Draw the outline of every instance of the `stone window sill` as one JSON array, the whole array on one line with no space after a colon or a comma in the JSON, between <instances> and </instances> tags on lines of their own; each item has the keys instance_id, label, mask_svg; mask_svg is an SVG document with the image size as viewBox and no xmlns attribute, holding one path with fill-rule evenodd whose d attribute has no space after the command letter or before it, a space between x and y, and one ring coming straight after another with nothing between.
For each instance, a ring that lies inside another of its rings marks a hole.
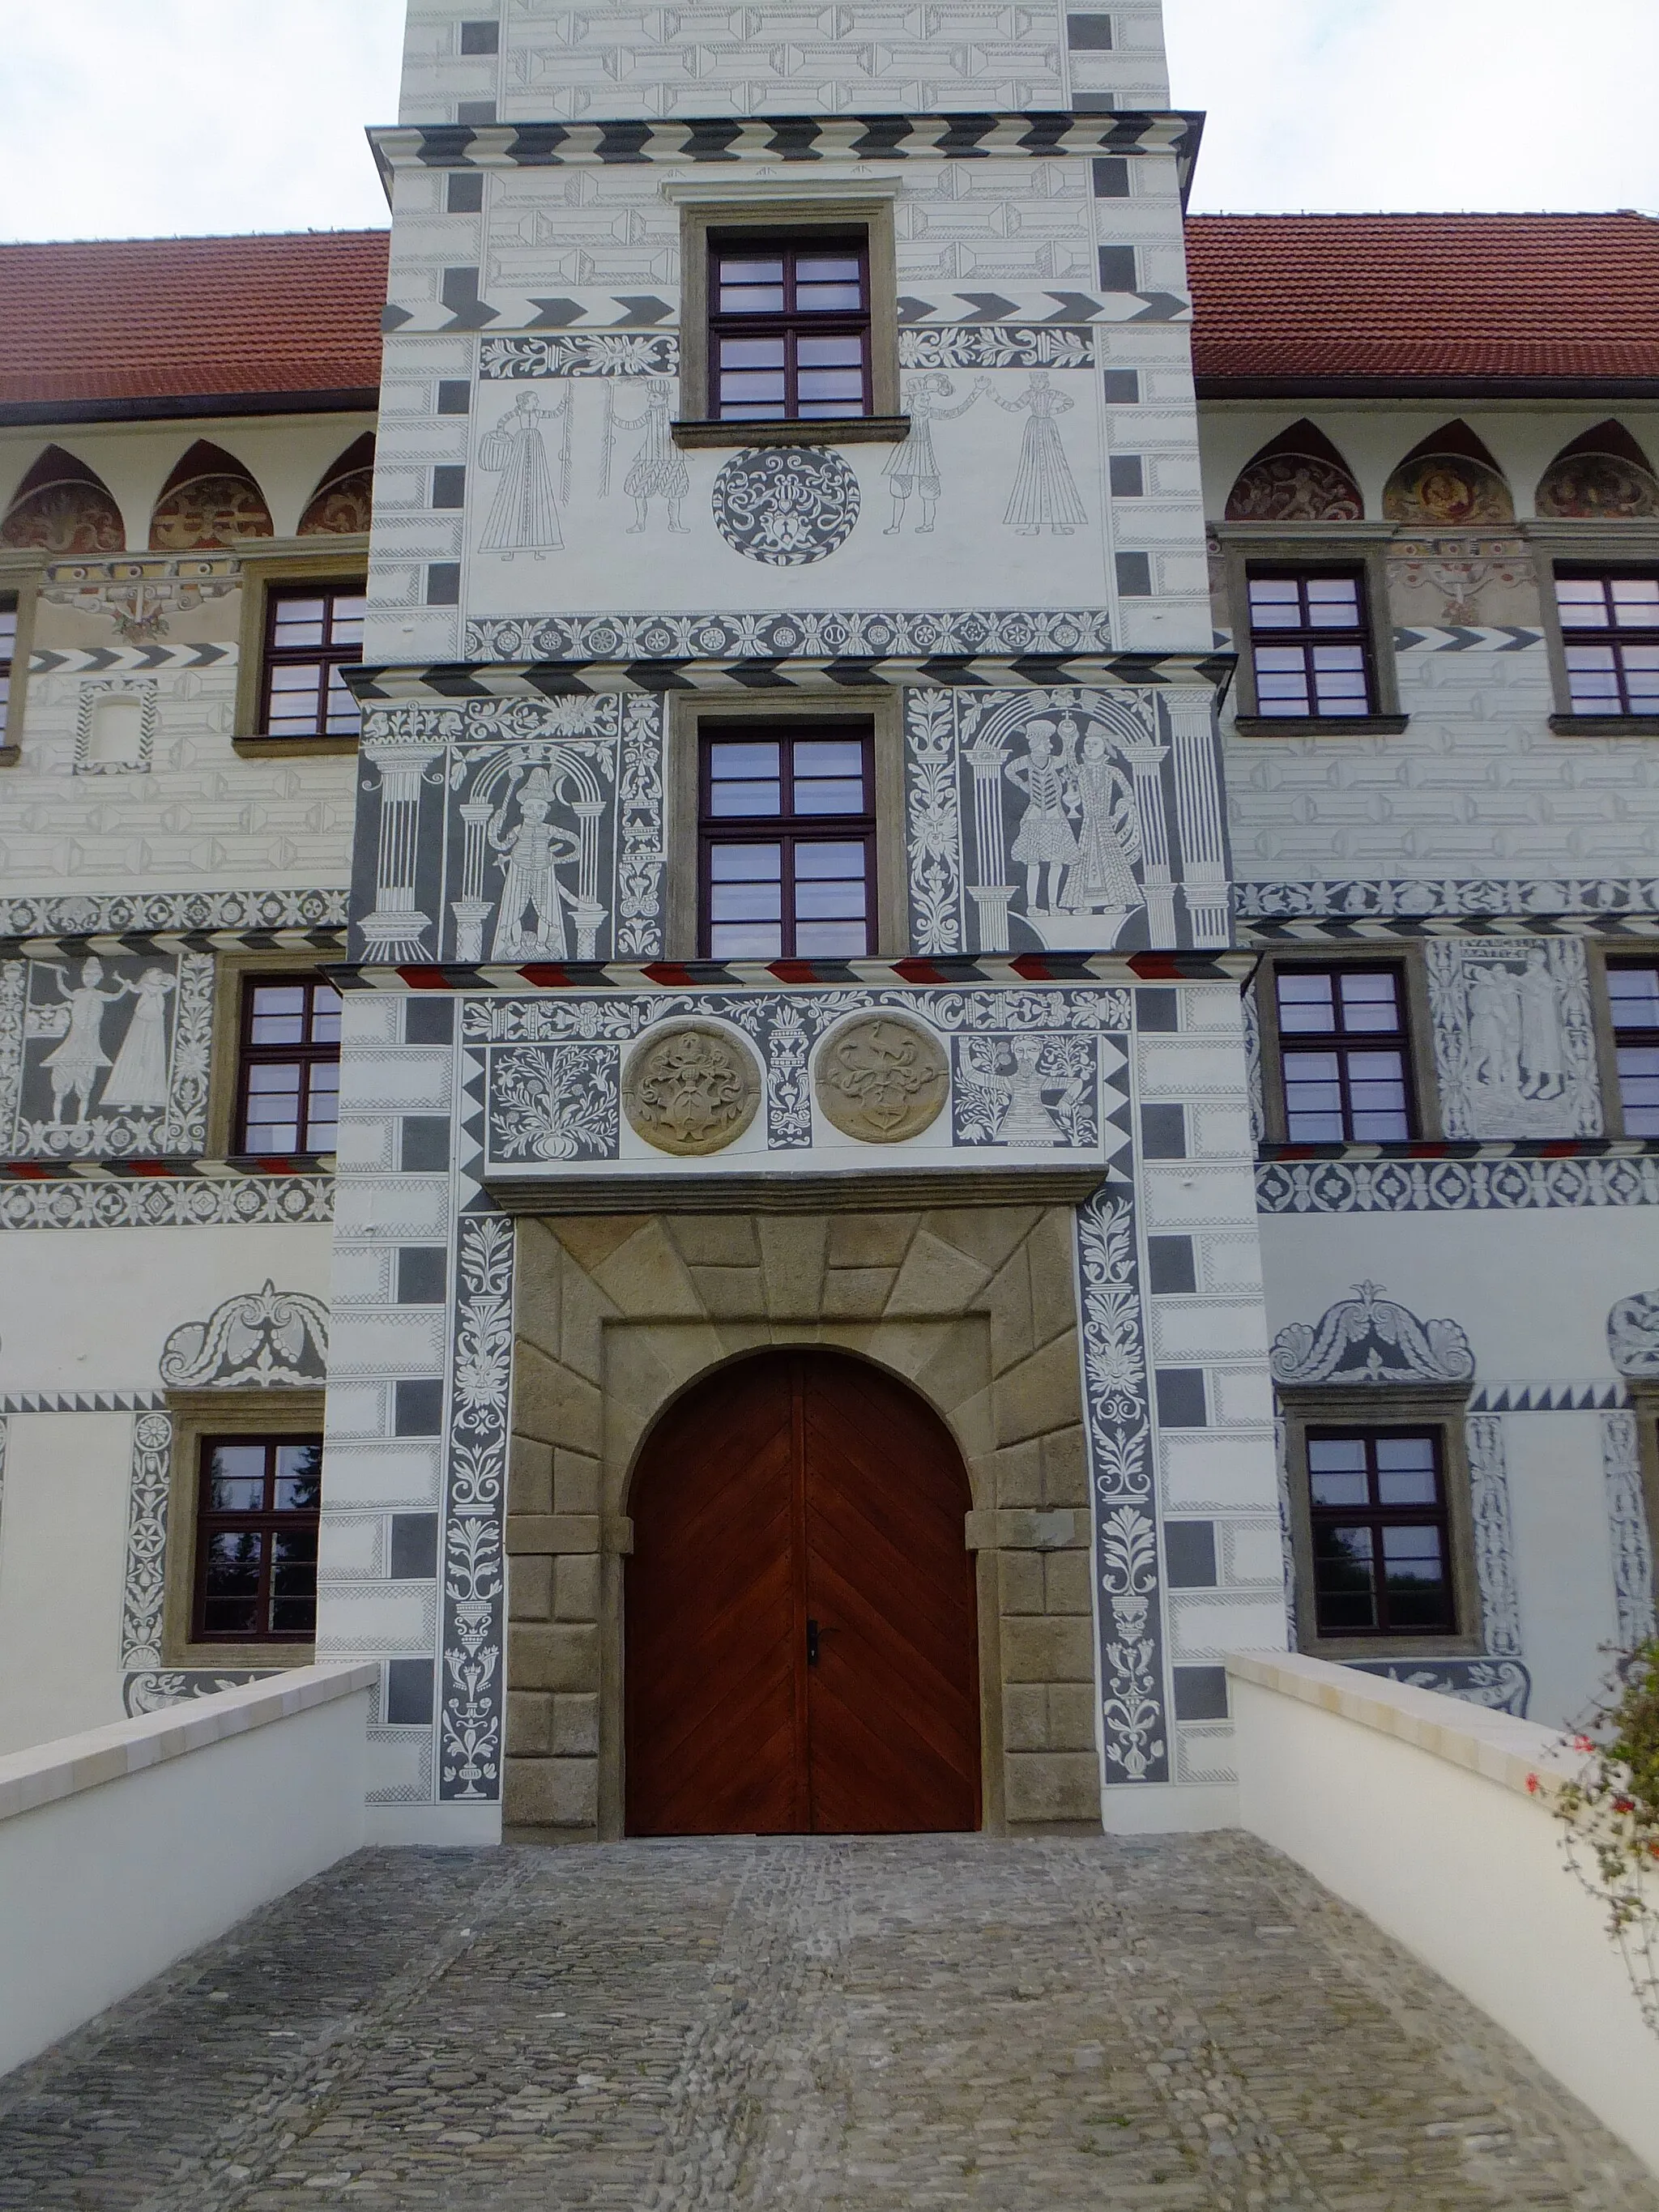
<instances>
[{"instance_id":1,"label":"stone window sill","mask_svg":"<svg viewBox=\"0 0 1659 2212\"><path fill-rule=\"evenodd\" d=\"M1250 737L1366 734L1386 736L1398 735L1406 730L1410 718L1405 714L1379 714L1351 717L1294 716L1264 716L1257 714L1238 714L1233 726L1240 735Z\"/></svg>"},{"instance_id":2,"label":"stone window sill","mask_svg":"<svg viewBox=\"0 0 1659 2212\"><path fill-rule=\"evenodd\" d=\"M163 1651L163 1668L198 1670L278 1671L313 1666L316 1663L314 1644L262 1643L189 1643Z\"/></svg>"},{"instance_id":3,"label":"stone window sill","mask_svg":"<svg viewBox=\"0 0 1659 2212\"><path fill-rule=\"evenodd\" d=\"M1386 1661L1406 1666L1449 1657L1486 1657L1482 1638L1472 1635L1423 1633L1396 1637L1360 1636L1351 1638L1306 1636L1299 1646L1302 1655L1340 1664L1352 1661ZM1403 1416L1392 1409L1380 1419L1398 1420Z\"/></svg>"},{"instance_id":4,"label":"stone window sill","mask_svg":"<svg viewBox=\"0 0 1659 2212\"><path fill-rule=\"evenodd\" d=\"M353 737L273 738L266 735L233 738L233 750L240 757L252 758L348 757L358 752L358 739Z\"/></svg>"},{"instance_id":5,"label":"stone window sill","mask_svg":"<svg viewBox=\"0 0 1659 2212\"><path fill-rule=\"evenodd\" d=\"M1603 715L1577 714L1551 714L1547 725L1553 733L1567 736L1659 736L1659 715Z\"/></svg>"},{"instance_id":6,"label":"stone window sill","mask_svg":"<svg viewBox=\"0 0 1659 2212\"><path fill-rule=\"evenodd\" d=\"M910 418L900 416L851 417L817 421L754 422L708 421L678 421L671 426L675 445L689 448L785 447L839 445L854 442L900 442L909 434Z\"/></svg>"}]
</instances>

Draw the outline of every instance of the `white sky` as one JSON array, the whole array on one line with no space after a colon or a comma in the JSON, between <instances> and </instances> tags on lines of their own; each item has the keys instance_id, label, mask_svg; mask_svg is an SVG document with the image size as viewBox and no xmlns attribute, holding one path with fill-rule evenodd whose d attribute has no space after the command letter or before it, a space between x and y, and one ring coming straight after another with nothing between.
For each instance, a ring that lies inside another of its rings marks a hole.
<instances>
[{"instance_id":1,"label":"white sky","mask_svg":"<svg viewBox=\"0 0 1659 2212\"><path fill-rule=\"evenodd\" d=\"M1194 205L1206 210L1659 207L1659 137L1648 116L1659 76L1659 0L1165 0L1175 104L1209 111ZM394 117L403 0L0 0L0 236L31 239L379 226L387 218L362 130Z\"/></svg>"}]
</instances>

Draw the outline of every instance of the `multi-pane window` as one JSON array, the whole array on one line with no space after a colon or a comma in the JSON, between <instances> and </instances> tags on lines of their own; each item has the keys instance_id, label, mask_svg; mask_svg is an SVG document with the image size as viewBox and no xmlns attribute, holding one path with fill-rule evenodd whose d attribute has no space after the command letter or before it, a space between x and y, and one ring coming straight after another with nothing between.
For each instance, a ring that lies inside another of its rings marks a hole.
<instances>
[{"instance_id":1,"label":"multi-pane window","mask_svg":"<svg viewBox=\"0 0 1659 2212\"><path fill-rule=\"evenodd\" d=\"M201 1447L192 1635L199 1642L311 1642L315 1633L317 1559L322 1449L321 1437L244 1436L204 1438Z\"/></svg>"},{"instance_id":2,"label":"multi-pane window","mask_svg":"<svg viewBox=\"0 0 1659 2212\"><path fill-rule=\"evenodd\" d=\"M1659 1137L1659 964L1650 962L1609 963L1606 978L1613 1018L1617 1071L1626 1133L1632 1136Z\"/></svg>"},{"instance_id":3,"label":"multi-pane window","mask_svg":"<svg viewBox=\"0 0 1659 2212\"><path fill-rule=\"evenodd\" d=\"M312 975L246 981L243 989L236 1148L241 1153L263 1157L328 1152L333 1148L337 1117L341 1003L334 987Z\"/></svg>"},{"instance_id":4,"label":"multi-pane window","mask_svg":"<svg viewBox=\"0 0 1659 2212\"><path fill-rule=\"evenodd\" d=\"M871 412L871 345L867 240L863 237L720 237L710 240L710 412L718 420L776 421L863 416Z\"/></svg>"},{"instance_id":5,"label":"multi-pane window","mask_svg":"<svg viewBox=\"0 0 1659 2212\"><path fill-rule=\"evenodd\" d=\"M1360 570L1309 571L1251 568L1247 575L1252 656L1258 711L1261 716L1294 718L1366 716L1373 712L1374 690L1363 574Z\"/></svg>"},{"instance_id":6,"label":"multi-pane window","mask_svg":"<svg viewBox=\"0 0 1659 2212\"><path fill-rule=\"evenodd\" d=\"M1659 715L1659 573L1557 570L1555 584L1572 712L1587 715Z\"/></svg>"},{"instance_id":7,"label":"multi-pane window","mask_svg":"<svg viewBox=\"0 0 1659 2212\"><path fill-rule=\"evenodd\" d=\"M271 591L268 596L264 693L264 733L274 738L356 738L361 727L358 706L344 683L343 670L362 660L365 599L362 584L311 585Z\"/></svg>"},{"instance_id":8,"label":"multi-pane window","mask_svg":"<svg viewBox=\"0 0 1659 2212\"><path fill-rule=\"evenodd\" d=\"M751 726L705 733L701 769L702 951L713 958L859 956L873 951L874 839L872 739L867 732L840 724L796 725L765 734Z\"/></svg>"},{"instance_id":9,"label":"multi-pane window","mask_svg":"<svg viewBox=\"0 0 1659 2212\"><path fill-rule=\"evenodd\" d=\"M15 650L18 616L15 599L0 598L0 744L15 743L15 739L8 737L7 731L12 673Z\"/></svg>"},{"instance_id":10,"label":"multi-pane window","mask_svg":"<svg viewBox=\"0 0 1659 2212\"><path fill-rule=\"evenodd\" d=\"M1403 972L1394 965L1343 965L1321 968L1282 967L1275 972L1275 988L1286 1135L1291 1141L1389 1141L1413 1136Z\"/></svg>"},{"instance_id":11,"label":"multi-pane window","mask_svg":"<svg viewBox=\"0 0 1659 2212\"><path fill-rule=\"evenodd\" d=\"M1316 1621L1320 1635L1403 1635L1454 1632L1455 1626L1441 1440L1437 1431L1316 1430L1308 1433L1307 1449Z\"/></svg>"}]
</instances>

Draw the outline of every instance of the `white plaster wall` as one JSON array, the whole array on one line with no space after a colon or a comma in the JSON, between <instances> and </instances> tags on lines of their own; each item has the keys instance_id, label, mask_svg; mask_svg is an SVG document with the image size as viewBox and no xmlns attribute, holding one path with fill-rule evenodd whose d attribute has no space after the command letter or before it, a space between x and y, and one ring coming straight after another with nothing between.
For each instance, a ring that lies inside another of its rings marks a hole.
<instances>
[{"instance_id":1,"label":"white plaster wall","mask_svg":"<svg viewBox=\"0 0 1659 2212\"><path fill-rule=\"evenodd\" d=\"M1566 1726L1579 1719L1610 1664L1607 1653L1618 1631L1599 1415L1524 1413L1504 1418L1504 1437L1516 1582L1527 1662L1534 1681L1528 1717L1547 1725Z\"/></svg>"},{"instance_id":2,"label":"white plaster wall","mask_svg":"<svg viewBox=\"0 0 1659 2212\"><path fill-rule=\"evenodd\" d=\"M277 1288L328 1297L331 1233L326 1224L198 1228L7 1231L0 1249L0 1393L160 1389L159 1362L168 1334L183 1322L204 1320L226 1298L273 1281Z\"/></svg>"},{"instance_id":3,"label":"white plaster wall","mask_svg":"<svg viewBox=\"0 0 1659 2212\"><path fill-rule=\"evenodd\" d=\"M102 1766L113 1778L0 1820L0 2073L15 2066L260 1905L343 1856L362 1841L362 1762L368 1686L241 1733L216 1736L226 1709L258 1711L301 1692L297 1677L204 1699L184 1714L152 1715L53 1748L56 1759L0 1762L0 1794L69 1758ZM199 1747L130 1771L127 1768L188 1730Z\"/></svg>"},{"instance_id":4,"label":"white plaster wall","mask_svg":"<svg viewBox=\"0 0 1659 2212\"><path fill-rule=\"evenodd\" d=\"M1068 54L1060 0L1015 12L954 0L920 15L902 0L860 0L827 16L777 1L736 16L727 8L694 3L662 15L611 1L578 15L505 15L496 56L461 56L458 24L477 12L473 0L416 0L408 15L400 114L406 123L454 120L458 102L494 100L503 120L651 114L702 117L744 112L790 113L1065 106L1070 94L1109 89L1121 107L1163 106L1170 99L1158 0L1114 0L1112 49Z\"/></svg>"},{"instance_id":5,"label":"white plaster wall","mask_svg":"<svg viewBox=\"0 0 1659 2212\"><path fill-rule=\"evenodd\" d=\"M1528 1723L1470 1714L1455 1700L1369 1682L1362 1694L1399 1709L1422 1739L1457 1738L1471 1761L1483 1755L1510 1778L1502 1783L1411 1742L1232 1674L1231 1683L1240 1769L1241 1823L1299 1863L1491 2015L1649 2164L1659 2171L1659 2060L1598 1907L1563 1866L1555 1821L1512 1770L1548 1763L1554 1738ZM1299 1659L1291 1668L1313 1671L1333 1702L1346 1692L1342 1669ZM1507 1756L1477 1752L1477 1731L1508 1747Z\"/></svg>"},{"instance_id":6,"label":"white plaster wall","mask_svg":"<svg viewBox=\"0 0 1659 2212\"><path fill-rule=\"evenodd\" d=\"M122 1715L119 1632L127 1528L127 1497L132 1439L131 1414L50 1414L8 1417L3 1497L0 1498L0 1753L118 1721Z\"/></svg>"},{"instance_id":7,"label":"white plaster wall","mask_svg":"<svg viewBox=\"0 0 1659 2212\"><path fill-rule=\"evenodd\" d=\"M1650 1208L1637 1206L1383 1215L1262 1216L1260 1227L1271 1332L1294 1322L1314 1323L1362 1280L1374 1281L1421 1319L1451 1318L1465 1330L1475 1357L1475 1387L1488 1393L1571 1383L1605 1389L1617 1382L1607 1347L1606 1317L1614 1300L1659 1281L1659 1243ZM1606 1673L1604 1650L1618 1635L1600 1413L1594 1411L1559 1413L1525 1410L1501 1414L1523 1659L1534 1678L1531 1718L1565 1724L1583 1711Z\"/></svg>"},{"instance_id":8,"label":"white plaster wall","mask_svg":"<svg viewBox=\"0 0 1659 2212\"><path fill-rule=\"evenodd\" d=\"M1607 1314L1616 1299L1659 1283L1659 1228L1651 1208L1606 1206L1384 1214L1264 1215L1261 1232L1270 1328L1275 1333L1292 1321L1315 1322L1363 1278L1382 1284L1389 1295L1423 1318L1449 1316L1464 1327L1474 1352L1477 1383L1614 1381L1606 1337Z\"/></svg>"}]
</instances>

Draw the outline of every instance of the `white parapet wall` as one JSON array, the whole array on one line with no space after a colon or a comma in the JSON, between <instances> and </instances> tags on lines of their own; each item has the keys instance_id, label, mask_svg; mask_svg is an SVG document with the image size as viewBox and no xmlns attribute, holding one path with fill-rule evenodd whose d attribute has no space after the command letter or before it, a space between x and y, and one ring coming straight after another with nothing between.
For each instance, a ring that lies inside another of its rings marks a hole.
<instances>
[{"instance_id":1,"label":"white parapet wall","mask_svg":"<svg viewBox=\"0 0 1659 2212\"><path fill-rule=\"evenodd\" d=\"M1582 1763L1551 1729L1310 1657L1249 1651L1226 1660L1237 1735L1241 1824L1290 1856L1397 1940L1510 2033L1655 2170L1659 2172L1659 2040L1647 2028L1601 1910L1563 1862L1560 1825L1549 1808L1555 1787Z\"/></svg>"},{"instance_id":2,"label":"white parapet wall","mask_svg":"<svg viewBox=\"0 0 1659 2212\"><path fill-rule=\"evenodd\" d=\"M374 1665L313 1666L0 1758L0 2073L15 2067L257 1907L351 1852L362 1842L366 1729Z\"/></svg>"}]
</instances>

